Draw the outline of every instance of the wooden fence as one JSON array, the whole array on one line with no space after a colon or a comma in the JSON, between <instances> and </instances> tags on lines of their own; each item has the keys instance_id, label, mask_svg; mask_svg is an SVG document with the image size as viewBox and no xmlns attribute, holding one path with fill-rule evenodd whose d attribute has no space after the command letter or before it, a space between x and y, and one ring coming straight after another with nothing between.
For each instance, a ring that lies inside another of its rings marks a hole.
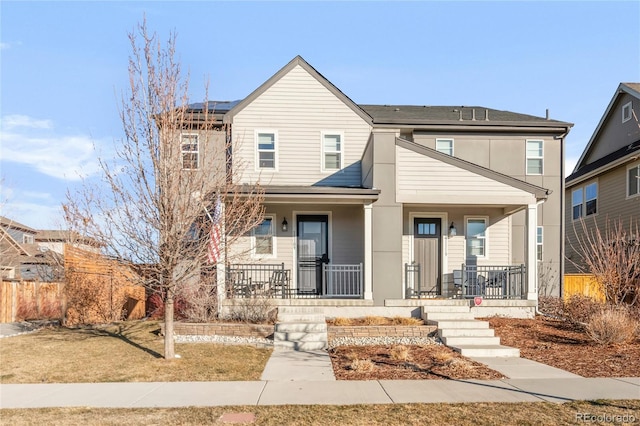
<instances>
[{"instance_id":1,"label":"wooden fence","mask_svg":"<svg viewBox=\"0 0 640 426\"><path fill-rule=\"evenodd\" d=\"M55 282L21 281L2 281L0 288L0 322L10 322L21 321L27 319L62 319L64 311L63 283Z\"/></svg>"},{"instance_id":2,"label":"wooden fence","mask_svg":"<svg viewBox=\"0 0 640 426\"><path fill-rule=\"evenodd\" d=\"M595 300L602 302L605 302L605 295L601 286L596 280L594 276L589 274L565 274L564 279L564 286L563 297L565 301L574 295L580 295L590 297Z\"/></svg>"}]
</instances>

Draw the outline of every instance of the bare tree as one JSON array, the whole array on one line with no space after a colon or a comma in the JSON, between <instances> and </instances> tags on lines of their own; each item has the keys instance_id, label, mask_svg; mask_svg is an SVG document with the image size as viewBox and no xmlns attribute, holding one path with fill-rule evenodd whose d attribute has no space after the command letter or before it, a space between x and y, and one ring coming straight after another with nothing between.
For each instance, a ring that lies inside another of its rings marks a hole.
<instances>
[{"instance_id":1,"label":"bare tree","mask_svg":"<svg viewBox=\"0 0 640 426\"><path fill-rule=\"evenodd\" d=\"M637 222L629 221L629 226L625 227L622 219L612 220L607 219L602 230L594 219L593 226L589 226L583 218L580 222L580 230L573 229L576 236L576 243L571 245L573 249L578 255L579 261L570 260L580 271L592 274L601 285L607 302L617 305L625 304L635 305L640 299L640 229Z\"/></svg>"},{"instance_id":2,"label":"bare tree","mask_svg":"<svg viewBox=\"0 0 640 426\"><path fill-rule=\"evenodd\" d=\"M120 114L125 138L116 146L115 159L99 158L103 177L101 185L86 183L77 194L69 194L64 208L70 228L99 241L111 255L137 266L147 287L160 292L164 303L165 336L164 355L168 360L175 357L173 336L174 302L179 289L199 280L204 265L213 265L221 260L221 244L229 245L263 220L262 191L258 186L236 187L238 167L230 168L231 143L228 130L214 114L215 106L206 101L198 108L190 107L188 101L188 76L183 78L180 65L175 59L176 36L171 34L164 47L155 34L149 34L144 20L129 36L132 52L129 62L129 90L122 100ZM210 252L214 238L217 249Z\"/></svg>"}]
</instances>

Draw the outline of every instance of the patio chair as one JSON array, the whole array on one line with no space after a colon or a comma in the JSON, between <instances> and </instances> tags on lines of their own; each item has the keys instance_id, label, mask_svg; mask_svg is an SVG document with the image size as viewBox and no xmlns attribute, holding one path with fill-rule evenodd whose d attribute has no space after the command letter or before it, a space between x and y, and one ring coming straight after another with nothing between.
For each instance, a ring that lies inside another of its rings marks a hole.
<instances>
[{"instance_id":1,"label":"patio chair","mask_svg":"<svg viewBox=\"0 0 640 426\"><path fill-rule=\"evenodd\" d=\"M288 294L288 285L289 281L288 276L288 270L274 270L269 280L269 291L270 295L281 295L284 299Z\"/></svg>"}]
</instances>

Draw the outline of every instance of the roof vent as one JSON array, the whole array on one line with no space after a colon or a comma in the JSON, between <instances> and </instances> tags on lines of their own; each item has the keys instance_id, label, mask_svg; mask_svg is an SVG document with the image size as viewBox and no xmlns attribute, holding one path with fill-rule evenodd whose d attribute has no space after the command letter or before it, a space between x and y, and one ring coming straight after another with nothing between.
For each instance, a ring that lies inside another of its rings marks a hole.
<instances>
[{"instance_id":1,"label":"roof vent","mask_svg":"<svg viewBox=\"0 0 640 426\"><path fill-rule=\"evenodd\" d=\"M459 121L463 121L462 113L462 109L460 109L459 112Z\"/></svg>"},{"instance_id":2,"label":"roof vent","mask_svg":"<svg viewBox=\"0 0 640 426\"><path fill-rule=\"evenodd\" d=\"M397 112L400 111L400 108L397 107L393 110Z\"/></svg>"},{"instance_id":3,"label":"roof vent","mask_svg":"<svg viewBox=\"0 0 640 426\"><path fill-rule=\"evenodd\" d=\"M546 112L546 120L549 120L550 118L549 110L547 107Z\"/></svg>"},{"instance_id":4,"label":"roof vent","mask_svg":"<svg viewBox=\"0 0 640 426\"><path fill-rule=\"evenodd\" d=\"M486 109L485 112L485 121L489 121L489 116L488 109Z\"/></svg>"},{"instance_id":5,"label":"roof vent","mask_svg":"<svg viewBox=\"0 0 640 426\"><path fill-rule=\"evenodd\" d=\"M476 121L476 118L475 109L476 108L472 109L472 120L475 121Z\"/></svg>"}]
</instances>

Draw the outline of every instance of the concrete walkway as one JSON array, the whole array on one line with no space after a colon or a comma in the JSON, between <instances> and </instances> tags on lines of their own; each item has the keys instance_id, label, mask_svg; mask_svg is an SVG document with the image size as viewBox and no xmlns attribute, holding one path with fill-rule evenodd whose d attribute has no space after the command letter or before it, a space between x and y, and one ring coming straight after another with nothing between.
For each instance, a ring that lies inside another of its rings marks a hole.
<instances>
[{"instance_id":1,"label":"concrete walkway","mask_svg":"<svg viewBox=\"0 0 640 426\"><path fill-rule=\"evenodd\" d=\"M323 350L303 352L275 348L265 367L261 380L266 381L336 381L331 361L327 351L321 351Z\"/></svg>"}]
</instances>

